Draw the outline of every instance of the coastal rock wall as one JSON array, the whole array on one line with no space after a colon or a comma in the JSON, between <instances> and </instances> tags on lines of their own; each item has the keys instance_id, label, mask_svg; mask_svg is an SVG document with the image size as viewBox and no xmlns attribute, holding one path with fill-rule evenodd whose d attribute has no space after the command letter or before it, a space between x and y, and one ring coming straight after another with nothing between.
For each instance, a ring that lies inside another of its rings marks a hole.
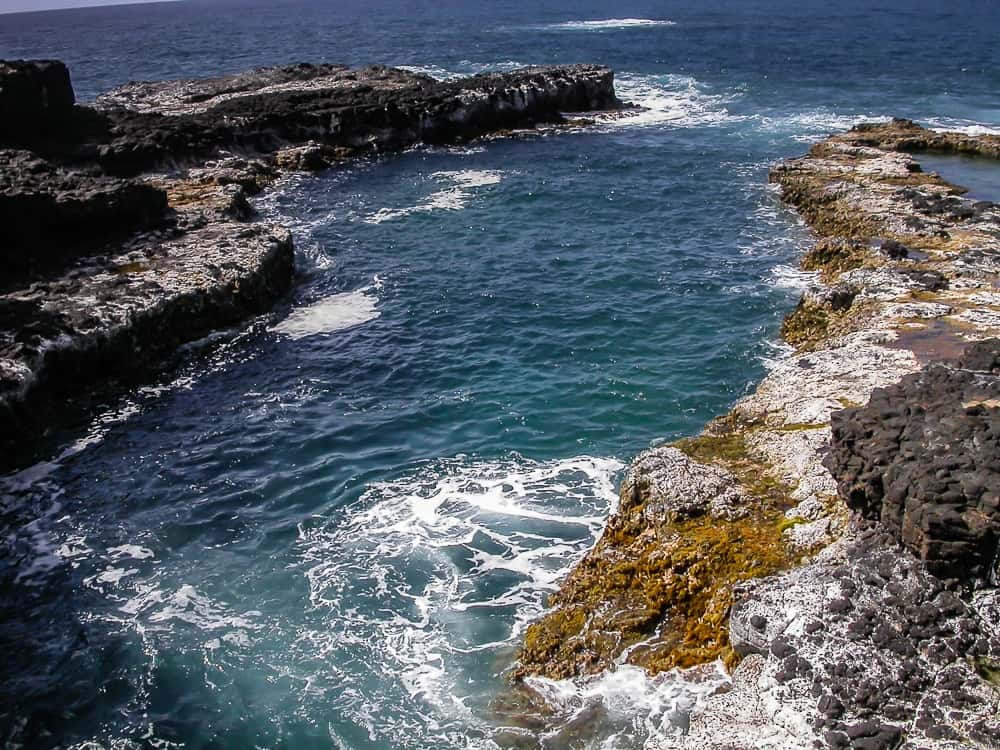
<instances>
[{"instance_id":1,"label":"coastal rock wall","mask_svg":"<svg viewBox=\"0 0 1000 750\"><path fill-rule=\"evenodd\" d=\"M78 397L89 383L137 372L157 363L183 343L268 309L274 300L290 288L294 249L289 232L278 226L219 222L157 241L150 239L134 250L124 250L120 255L93 259L70 274L37 283L0 297L0 424L5 438L30 435L61 399Z\"/></svg>"},{"instance_id":2,"label":"coastal rock wall","mask_svg":"<svg viewBox=\"0 0 1000 750\"><path fill-rule=\"evenodd\" d=\"M485 74L446 83L403 70L376 66L354 70L337 66L308 66L298 65L200 81L127 84L99 98L97 103L108 122L108 135L98 152L105 170L127 174L173 160L206 154L219 148L264 152L309 140L354 151L396 149L420 142L446 142L475 137L484 133L562 120L562 112L617 108L620 104L614 94L612 71L604 67L584 65L530 68L503 74Z\"/></svg>"},{"instance_id":3,"label":"coastal rock wall","mask_svg":"<svg viewBox=\"0 0 1000 750\"><path fill-rule=\"evenodd\" d=\"M0 263L7 279L47 269L93 251L103 241L164 222L168 206L166 193L149 184L89 174L63 168L41 159L29 151L0 149L0 225L5 228L4 242L0 246Z\"/></svg>"}]
</instances>

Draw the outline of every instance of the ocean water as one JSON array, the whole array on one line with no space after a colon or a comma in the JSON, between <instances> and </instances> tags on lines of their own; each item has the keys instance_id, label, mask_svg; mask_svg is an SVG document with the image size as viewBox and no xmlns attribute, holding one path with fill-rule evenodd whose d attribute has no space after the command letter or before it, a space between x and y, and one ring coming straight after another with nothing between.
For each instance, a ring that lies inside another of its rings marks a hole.
<instances>
[{"instance_id":1,"label":"ocean water","mask_svg":"<svg viewBox=\"0 0 1000 750\"><path fill-rule=\"evenodd\" d=\"M0 16L0 57L58 57L68 62L82 100L125 80L204 75L300 60L404 65L442 78L536 63L600 62L616 69L618 95L647 108L630 118L581 128L371 158L317 175L290 177L257 200L259 213L293 228L298 250L298 285L273 313L190 346L156 382L122 387L97 414L56 433L34 463L0 480L0 744L12 748L491 748L509 717L505 677L521 634L566 569L594 542L613 506L622 468L639 450L695 431L753 386L778 352L777 327L809 278L794 269L808 234L766 184L768 165L860 120L906 115L937 127L1000 130L1000 10L993 2L772 2L686 2L312 2L195 2ZM626 668L586 681L540 684L556 711L529 743L552 748L642 748L680 730L686 710L725 676L658 676Z\"/></svg>"}]
</instances>

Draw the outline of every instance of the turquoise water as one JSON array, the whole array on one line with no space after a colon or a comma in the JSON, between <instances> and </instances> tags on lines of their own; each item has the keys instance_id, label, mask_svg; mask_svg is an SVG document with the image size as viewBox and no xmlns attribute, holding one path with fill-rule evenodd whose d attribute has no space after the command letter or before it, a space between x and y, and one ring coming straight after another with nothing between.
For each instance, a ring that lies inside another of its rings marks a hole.
<instances>
[{"instance_id":1,"label":"turquoise water","mask_svg":"<svg viewBox=\"0 0 1000 750\"><path fill-rule=\"evenodd\" d=\"M909 4L905 12L800 3L736 3L706 11L669 3L535 5L512 1L497 6L285 3L258 8L199 3L0 17L0 56L58 56L69 60L84 98L123 80L207 73L293 59L404 63L442 77L543 62L598 61L615 67L620 95L649 108L631 119L451 148L417 149L283 182L258 200L259 213L294 229L300 282L275 312L189 348L159 381L110 397L100 415L61 432L37 464L5 478L0 510L0 645L8 655L0 682L0 737L12 747L361 748L488 748L500 719L492 708L521 633L565 570L593 543L612 507L623 464L647 446L694 432L754 385L778 351L776 330L807 279L794 270L807 234L765 183L769 164L863 118L902 115L953 127L999 126L997 53L980 32L998 20L992 7ZM551 686L567 718L598 701L606 713L600 728L547 747L641 747L646 738L671 731L670 714L689 688L673 675L654 680L623 670L594 682Z\"/></svg>"}]
</instances>

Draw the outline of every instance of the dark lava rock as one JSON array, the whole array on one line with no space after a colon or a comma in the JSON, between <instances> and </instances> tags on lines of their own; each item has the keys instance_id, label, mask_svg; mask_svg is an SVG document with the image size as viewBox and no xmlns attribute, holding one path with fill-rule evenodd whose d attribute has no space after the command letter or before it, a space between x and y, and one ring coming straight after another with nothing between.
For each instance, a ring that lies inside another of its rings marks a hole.
<instances>
[{"instance_id":1,"label":"dark lava rock","mask_svg":"<svg viewBox=\"0 0 1000 750\"><path fill-rule=\"evenodd\" d=\"M277 68L265 68L223 78L153 83L129 83L97 99L108 121L108 132L97 148L102 168L116 174L133 174L174 159L188 159L211 154L221 148L270 152L282 145L311 141L333 147L373 150L398 149L418 142L439 143L474 137L489 132L562 120L562 112L619 108L610 69L589 65L535 67L502 74L483 74L455 81L443 82L403 70L381 66L353 69L340 66L302 64Z\"/></svg>"},{"instance_id":2,"label":"dark lava rock","mask_svg":"<svg viewBox=\"0 0 1000 750\"><path fill-rule=\"evenodd\" d=\"M867 406L839 411L832 416L832 448L824 463L838 481L839 492L849 506L867 518L881 521L894 537L927 563L930 570L946 579L975 583L990 579L1000 555L1000 340L995 339L972 345L958 361L933 364L887 388L875 390Z\"/></svg>"},{"instance_id":3,"label":"dark lava rock","mask_svg":"<svg viewBox=\"0 0 1000 750\"><path fill-rule=\"evenodd\" d=\"M909 249L904 244L892 239L881 241L880 251L892 260L901 260L907 258L909 254Z\"/></svg>"},{"instance_id":4,"label":"dark lava rock","mask_svg":"<svg viewBox=\"0 0 1000 750\"><path fill-rule=\"evenodd\" d=\"M50 60L12 61L0 61L0 142L13 142L54 132L65 126L72 114L75 100L68 69L62 62Z\"/></svg>"},{"instance_id":5,"label":"dark lava rock","mask_svg":"<svg viewBox=\"0 0 1000 750\"><path fill-rule=\"evenodd\" d=\"M0 266L10 275L47 267L92 250L94 241L113 237L163 221L167 206L167 197L163 191L143 182L120 180L61 168L26 151L0 148L0 226L4 227L4 241L0 246Z\"/></svg>"}]
</instances>

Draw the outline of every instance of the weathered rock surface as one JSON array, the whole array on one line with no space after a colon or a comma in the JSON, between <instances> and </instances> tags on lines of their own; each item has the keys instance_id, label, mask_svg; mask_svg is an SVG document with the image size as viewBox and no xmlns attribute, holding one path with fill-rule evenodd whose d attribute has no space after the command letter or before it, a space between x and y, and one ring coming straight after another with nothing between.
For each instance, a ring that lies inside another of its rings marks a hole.
<instances>
[{"instance_id":1,"label":"weathered rock surface","mask_svg":"<svg viewBox=\"0 0 1000 750\"><path fill-rule=\"evenodd\" d=\"M269 153L285 145L312 141L327 147L362 151L396 149L420 142L445 142L474 137L489 132L562 120L562 112L618 108L610 69L586 65L529 68L504 74L484 74L456 81L440 82L426 76L383 66L354 69L330 65L299 65L280 68L265 68L234 76L206 80L127 84L97 99L108 125L96 148L101 165L110 172L129 174L180 159L203 157L221 149Z\"/></svg>"},{"instance_id":2,"label":"weathered rock surface","mask_svg":"<svg viewBox=\"0 0 1000 750\"><path fill-rule=\"evenodd\" d=\"M552 609L528 629L515 676L540 675L557 679L596 672L620 663L642 666L652 672L703 663L716 658L731 659L724 626L734 583L770 573L787 564L789 552L781 540L786 488L749 459L741 437L720 424L718 434L648 451L636 460L623 483L620 505L597 545L573 571L549 603Z\"/></svg>"},{"instance_id":3,"label":"weathered rock surface","mask_svg":"<svg viewBox=\"0 0 1000 750\"><path fill-rule=\"evenodd\" d=\"M0 142L11 140L32 140L57 134L71 120L75 99L68 70L62 62L50 60L0 61Z\"/></svg>"},{"instance_id":4,"label":"weathered rock surface","mask_svg":"<svg viewBox=\"0 0 1000 750\"><path fill-rule=\"evenodd\" d=\"M274 299L288 290L292 275L293 248L289 231L274 225L218 222L168 238L144 237L136 249L117 256L97 259L62 276L0 296L0 423L9 434L28 434L38 402L75 391L100 378L138 371L153 364L178 345L267 309Z\"/></svg>"},{"instance_id":5,"label":"weathered rock surface","mask_svg":"<svg viewBox=\"0 0 1000 750\"><path fill-rule=\"evenodd\" d=\"M973 136L958 132L943 132L926 129L911 120L896 118L889 123L861 124L855 127L847 137L850 141L859 145L873 146L883 150L917 153L922 152L933 152L952 153L1000 159L1000 136L988 134Z\"/></svg>"},{"instance_id":6,"label":"weathered rock surface","mask_svg":"<svg viewBox=\"0 0 1000 750\"><path fill-rule=\"evenodd\" d=\"M88 254L102 241L122 236L135 229L146 228L166 220L167 198L163 191L145 183L106 177L59 167L38 157L29 151L0 149L0 225L5 228L4 242L0 247L0 265L6 270L6 278L48 268L78 256Z\"/></svg>"},{"instance_id":7,"label":"weathered rock surface","mask_svg":"<svg viewBox=\"0 0 1000 750\"><path fill-rule=\"evenodd\" d=\"M939 576L968 583L996 580L1000 551L1000 340L995 339L973 345L958 361L935 363L893 385L874 391L867 406L837 412L832 419L832 449L825 463L838 482L840 493L849 506L870 519L877 520Z\"/></svg>"},{"instance_id":8,"label":"weathered rock surface","mask_svg":"<svg viewBox=\"0 0 1000 750\"><path fill-rule=\"evenodd\" d=\"M994 614L995 594L967 601L947 589L884 530L853 526L846 535L807 564L770 578L748 582L737 589L730 625L734 648L749 656L734 670L732 691L712 698L692 714L689 735L657 745L664 748L797 748L818 747L890 750L897 748L995 748L1000 737L999 694L994 669L1000 662L1000 624Z\"/></svg>"}]
</instances>

